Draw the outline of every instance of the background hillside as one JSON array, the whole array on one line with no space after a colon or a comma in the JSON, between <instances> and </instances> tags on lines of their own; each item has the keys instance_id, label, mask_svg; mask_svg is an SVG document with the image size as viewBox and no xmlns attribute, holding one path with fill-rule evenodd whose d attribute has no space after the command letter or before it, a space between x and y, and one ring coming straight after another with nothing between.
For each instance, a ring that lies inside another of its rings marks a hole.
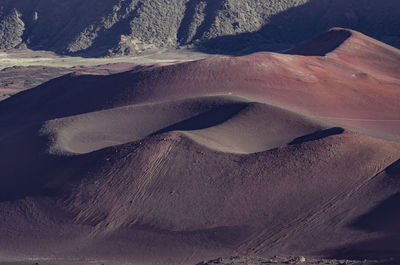
<instances>
[{"instance_id":1,"label":"background hillside","mask_svg":"<svg viewBox=\"0 0 400 265\"><path fill-rule=\"evenodd\" d=\"M26 46L33 49L51 50L61 54L70 54L90 56L119 55L137 53L151 48L168 47L196 46L211 52L230 52L264 50L280 50L288 48L334 26L351 28L400 48L400 2L396 0L227 0L73 0L66 1L58 0L1 0L0 5L0 50Z\"/></svg>"},{"instance_id":2,"label":"background hillside","mask_svg":"<svg viewBox=\"0 0 400 265\"><path fill-rule=\"evenodd\" d=\"M137 53L152 48L194 45L211 52L231 52L265 50L279 50L288 48L317 34L322 31L335 26L352 28L395 46L400 47L400 2L395 0L378 1L374 0L217 0L74 0L67 1L54 0L1 0L0 5L0 49L7 49L26 46L33 49L51 50L61 54L72 54L90 56L119 55Z\"/></svg>"}]
</instances>

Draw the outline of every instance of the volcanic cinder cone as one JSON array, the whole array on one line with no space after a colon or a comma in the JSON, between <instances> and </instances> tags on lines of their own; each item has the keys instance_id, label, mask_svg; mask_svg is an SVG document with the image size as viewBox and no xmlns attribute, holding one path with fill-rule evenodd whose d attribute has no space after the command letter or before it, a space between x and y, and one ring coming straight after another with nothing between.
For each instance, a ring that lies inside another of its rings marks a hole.
<instances>
[{"instance_id":1,"label":"volcanic cinder cone","mask_svg":"<svg viewBox=\"0 0 400 265\"><path fill-rule=\"evenodd\" d=\"M108 76L71 74L50 81L0 102L0 261L30 262L32 258L45 264L55 259L60 265L79 260L112 264L194 264L199 261L237 254L266 256L280 254L357 258L381 258L396 257L400 251L400 220L398 214L400 183L400 51L354 31L336 28L284 54L262 52L240 57L214 57L198 61L151 67Z\"/></svg>"}]
</instances>

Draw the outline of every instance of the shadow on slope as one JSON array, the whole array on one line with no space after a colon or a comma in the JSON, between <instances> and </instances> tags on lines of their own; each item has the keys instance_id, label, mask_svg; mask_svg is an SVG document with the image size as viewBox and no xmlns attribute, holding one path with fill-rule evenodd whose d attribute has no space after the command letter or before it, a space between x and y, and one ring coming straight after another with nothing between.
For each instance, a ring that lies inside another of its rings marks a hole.
<instances>
[{"instance_id":1,"label":"shadow on slope","mask_svg":"<svg viewBox=\"0 0 400 265\"><path fill-rule=\"evenodd\" d=\"M292 49L287 52L288 54L310 56L324 56L328 53L335 50L337 48L344 42L352 35L350 31L343 29L332 29L324 33L309 41L301 44L293 49Z\"/></svg>"},{"instance_id":2,"label":"shadow on slope","mask_svg":"<svg viewBox=\"0 0 400 265\"><path fill-rule=\"evenodd\" d=\"M393 233L400 233L400 193L391 196L387 199L379 204L375 209L357 219L352 225L357 228L369 231L381 231Z\"/></svg>"},{"instance_id":3,"label":"shadow on slope","mask_svg":"<svg viewBox=\"0 0 400 265\"><path fill-rule=\"evenodd\" d=\"M48 138L44 136L39 136L37 132L40 128L42 124L35 124L31 125L27 125L0 139L0 202L21 199L27 196L50 196L61 195L65 187L78 176L87 171L90 167L100 166L91 155L85 157L59 156L52 155L47 152Z\"/></svg>"},{"instance_id":4,"label":"shadow on slope","mask_svg":"<svg viewBox=\"0 0 400 265\"><path fill-rule=\"evenodd\" d=\"M389 175L396 175L400 176L400 160L397 161L388 167L386 168L385 172Z\"/></svg>"},{"instance_id":5,"label":"shadow on slope","mask_svg":"<svg viewBox=\"0 0 400 265\"><path fill-rule=\"evenodd\" d=\"M400 246L398 243L400 240L400 193L398 192L389 196L385 199L377 204L372 210L357 218L350 226L356 229L376 234L375 238L350 245L334 250L333 258L362 259L380 259L385 260L389 259L389 261L383 261L382 264L399 264L400 256ZM391 178L390 185L394 185L400 187L400 160L398 160L385 169L386 178Z\"/></svg>"},{"instance_id":6,"label":"shadow on slope","mask_svg":"<svg viewBox=\"0 0 400 265\"><path fill-rule=\"evenodd\" d=\"M331 136L341 134L344 132L344 129L339 127L336 127L328 129L324 130L321 130L314 133L299 137L298 137L288 144L291 145L299 144L311 141L313 141L325 138Z\"/></svg>"},{"instance_id":7,"label":"shadow on slope","mask_svg":"<svg viewBox=\"0 0 400 265\"><path fill-rule=\"evenodd\" d=\"M221 106L216 107L210 110L191 118L164 128L152 134L152 135L164 133L170 131L183 130L187 131L194 130L198 130L208 128L219 124L224 122L238 113L248 106L248 103L234 103L232 104L228 104Z\"/></svg>"},{"instance_id":8,"label":"shadow on slope","mask_svg":"<svg viewBox=\"0 0 400 265\"><path fill-rule=\"evenodd\" d=\"M359 229L376 232L379 231L394 233L398 234L400 237L400 193L396 193L380 203L373 210L359 218L351 225ZM397 160L385 169L386 176L392 178L396 184L400 186L400 160Z\"/></svg>"},{"instance_id":9,"label":"shadow on slope","mask_svg":"<svg viewBox=\"0 0 400 265\"><path fill-rule=\"evenodd\" d=\"M290 49L302 42L313 38L333 27L350 28L361 32L379 40L400 48L400 37L397 29L400 25L395 10L399 10L399 3L395 1L389 1L384 4L371 0L350 0L329 1L311 0L304 4L290 8L271 17L268 23L255 32L249 32L232 35L221 36L200 42L199 49L204 52L237 55L243 55L261 51L282 51ZM344 40L343 35L332 41L331 48L333 49L339 45ZM327 49L322 51L318 51L316 55L323 53L327 53Z\"/></svg>"}]
</instances>

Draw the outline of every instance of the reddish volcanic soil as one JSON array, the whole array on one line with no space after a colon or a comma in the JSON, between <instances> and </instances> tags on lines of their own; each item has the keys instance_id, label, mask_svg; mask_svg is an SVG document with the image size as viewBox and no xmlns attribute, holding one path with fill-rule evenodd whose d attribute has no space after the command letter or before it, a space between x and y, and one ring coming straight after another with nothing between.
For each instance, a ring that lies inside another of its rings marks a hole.
<instances>
[{"instance_id":1,"label":"reddish volcanic soil","mask_svg":"<svg viewBox=\"0 0 400 265\"><path fill-rule=\"evenodd\" d=\"M400 51L354 31L336 28L284 54L258 53L240 57L214 57L198 61L148 67L111 75L70 74L57 78L0 102L0 263L9 264L174 264L194 264L223 256L252 255L267 257L275 255L302 255L308 257L387 260L400 259L400 197Z\"/></svg>"}]
</instances>

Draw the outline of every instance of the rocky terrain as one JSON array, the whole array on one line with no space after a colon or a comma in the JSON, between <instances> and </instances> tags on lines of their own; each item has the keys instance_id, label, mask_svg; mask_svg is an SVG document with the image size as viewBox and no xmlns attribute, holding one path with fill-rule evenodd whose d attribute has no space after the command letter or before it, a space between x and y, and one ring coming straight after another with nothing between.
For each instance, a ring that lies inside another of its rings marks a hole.
<instances>
[{"instance_id":1,"label":"rocky terrain","mask_svg":"<svg viewBox=\"0 0 400 265\"><path fill-rule=\"evenodd\" d=\"M2 0L0 4L0 49L27 47L33 49L50 50L61 54L95 56L137 54L149 49L164 47L178 48L188 46L200 48L209 52L243 53L264 50L281 50L289 48L332 27L337 26L352 28L392 45L400 47L400 3L395 0L274 0L269 1L251 0L105 0L101 1L91 0L71 0L67 1L55 0Z\"/></svg>"}]
</instances>

